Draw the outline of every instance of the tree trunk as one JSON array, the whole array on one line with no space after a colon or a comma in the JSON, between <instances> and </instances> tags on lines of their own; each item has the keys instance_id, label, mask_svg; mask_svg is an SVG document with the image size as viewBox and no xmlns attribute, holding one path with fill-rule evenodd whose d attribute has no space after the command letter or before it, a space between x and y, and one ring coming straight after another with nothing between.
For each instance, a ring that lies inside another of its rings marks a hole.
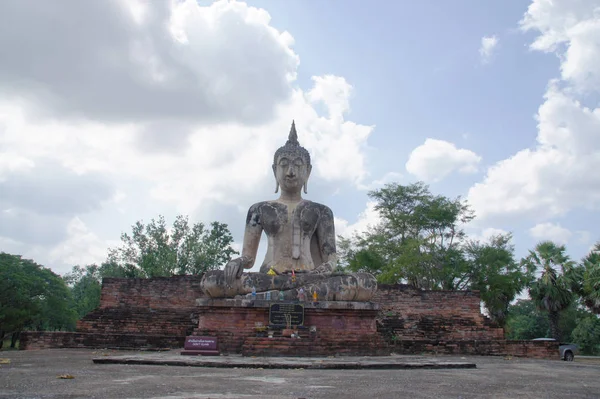
<instances>
[{"instance_id":1,"label":"tree trunk","mask_svg":"<svg viewBox=\"0 0 600 399\"><path fill-rule=\"evenodd\" d=\"M5 332L1 330L0 331L0 349L2 349L4 340Z\"/></svg>"},{"instance_id":2,"label":"tree trunk","mask_svg":"<svg viewBox=\"0 0 600 399\"><path fill-rule=\"evenodd\" d=\"M559 342L560 342L560 338L559 321L559 312L557 311L549 311L549 315L550 331L552 338L553 338Z\"/></svg>"},{"instance_id":3,"label":"tree trunk","mask_svg":"<svg viewBox=\"0 0 600 399\"><path fill-rule=\"evenodd\" d=\"M16 345L16 343L20 335L20 332L13 332L11 338L11 348L14 349Z\"/></svg>"}]
</instances>

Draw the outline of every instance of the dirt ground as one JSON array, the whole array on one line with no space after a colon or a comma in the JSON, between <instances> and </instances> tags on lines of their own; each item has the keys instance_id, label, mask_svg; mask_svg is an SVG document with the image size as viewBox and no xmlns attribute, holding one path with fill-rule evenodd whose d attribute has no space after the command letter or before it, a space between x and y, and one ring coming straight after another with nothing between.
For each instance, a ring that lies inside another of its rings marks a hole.
<instances>
[{"instance_id":1,"label":"dirt ground","mask_svg":"<svg viewBox=\"0 0 600 399\"><path fill-rule=\"evenodd\" d=\"M417 370L361 370L247 369L241 368L229 369L142 365L94 364L91 359L103 355L104 351L59 349L34 351L0 351L0 359L9 359L10 364L0 360L0 398L163 398L168 399L191 398L213 399L236 398L329 398L510 398L600 398L600 362L579 358L572 362L493 357L436 357L443 361L467 361L476 363L477 369ZM109 351L111 355L138 353ZM62 379L57 377L68 374L74 379Z\"/></svg>"}]
</instances>

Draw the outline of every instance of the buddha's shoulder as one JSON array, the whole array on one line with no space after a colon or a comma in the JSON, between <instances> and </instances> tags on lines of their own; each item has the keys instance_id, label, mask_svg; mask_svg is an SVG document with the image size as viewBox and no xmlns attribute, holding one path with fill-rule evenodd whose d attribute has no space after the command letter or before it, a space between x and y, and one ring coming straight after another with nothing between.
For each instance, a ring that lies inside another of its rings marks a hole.
<instances>
[{"instance_id":1,"label":"buddha's shoulder","mask_svg":"<svg viewBox=\"0 0 600 399\"><path fill-rule=\"evenodd\" d=\"M274 208L278 209L281 208L285 208L285 205L281 204L276 201L262 201L254 204L250 206L249 211L251 213L258 212L260 213L263 209L268 208L272 209Z\"/></svg>"},{"instance_id":2,"label":"buddha's shoulder","mask_svg":"<svg viewBox=\"0 0 600 399\"><path fill-rule=\"evenodd\" d=\"M265 201L258 202L252 205L249 209L249 213L256 213L261 214L267 207L269 211L270 210L276 210L287 211L287 206L275 200ZM317 211L323 215L329 215L333 216L332 210L326 205L315 202L308 200L303 200L299 206L306 208L311 208Z\"/></svg>"},{"instance_id":3,"label":"buddha's shoulder","mask_svg":"<svg viewBox=\"0 0 600 399\"><path fill-rule=\"evenodd\" d=\"M333 213L331 209L326 205L308 200L303 200L303 205L308 208L311 208L316 210L322 215L327 215L333 217Z\"/></svg>"}]
</instances>

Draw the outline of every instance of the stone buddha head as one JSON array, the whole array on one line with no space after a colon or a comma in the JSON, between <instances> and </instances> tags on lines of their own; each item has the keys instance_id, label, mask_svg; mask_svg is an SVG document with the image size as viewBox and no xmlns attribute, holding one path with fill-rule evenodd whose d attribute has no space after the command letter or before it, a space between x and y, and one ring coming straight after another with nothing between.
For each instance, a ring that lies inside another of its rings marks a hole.
<instances>
[{"instance_id":1,"label":"stone buddha head","mask_svg":"<svg viewBox=\"0 0 600 399\"><path fill-rule=\"evenodd\" d=\"M287 142L275 152L274 158L273 169L276 181L276 194L280 186L284 191L299 192L303 187L305 194L307 191L307 182L312 169L309 152L299 144L294 121L293 120Z\"/></svg>"}]
</instances>

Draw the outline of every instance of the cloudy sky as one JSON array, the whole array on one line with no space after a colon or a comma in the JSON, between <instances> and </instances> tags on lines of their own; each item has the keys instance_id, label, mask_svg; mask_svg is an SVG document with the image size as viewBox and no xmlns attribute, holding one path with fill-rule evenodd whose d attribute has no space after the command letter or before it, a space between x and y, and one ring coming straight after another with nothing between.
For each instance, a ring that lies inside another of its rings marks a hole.
<instances>
[{"instance_id":1,"label":"cloudy sky","mask_svg":"<svg viewBox=\"0 0 600 399\"><path fill-rule=\"evenodd\" d=\"M179 214L189 215L191 221L220 221L228 224L237 242L241 242L246 210L256 201L276 198L271 167L273 151L285 142L292 118L296 121L300 141L311 153L314 165L307 198L330 205L336 215L337 233L349 234L377 221L366 193L388 182L427 182L434 193L467 198L478 218L467 229L474 238L511 230L519 256L544 238L564 243L577 260L600 238L600 8L600 0L437 1L265 0L242 2L181 0L157 1L4 0L0 2L0 250L30 257L61 274L75 265L101 261L134 222L164 215L169 223Z\"/></svg>"}]
</instances>

